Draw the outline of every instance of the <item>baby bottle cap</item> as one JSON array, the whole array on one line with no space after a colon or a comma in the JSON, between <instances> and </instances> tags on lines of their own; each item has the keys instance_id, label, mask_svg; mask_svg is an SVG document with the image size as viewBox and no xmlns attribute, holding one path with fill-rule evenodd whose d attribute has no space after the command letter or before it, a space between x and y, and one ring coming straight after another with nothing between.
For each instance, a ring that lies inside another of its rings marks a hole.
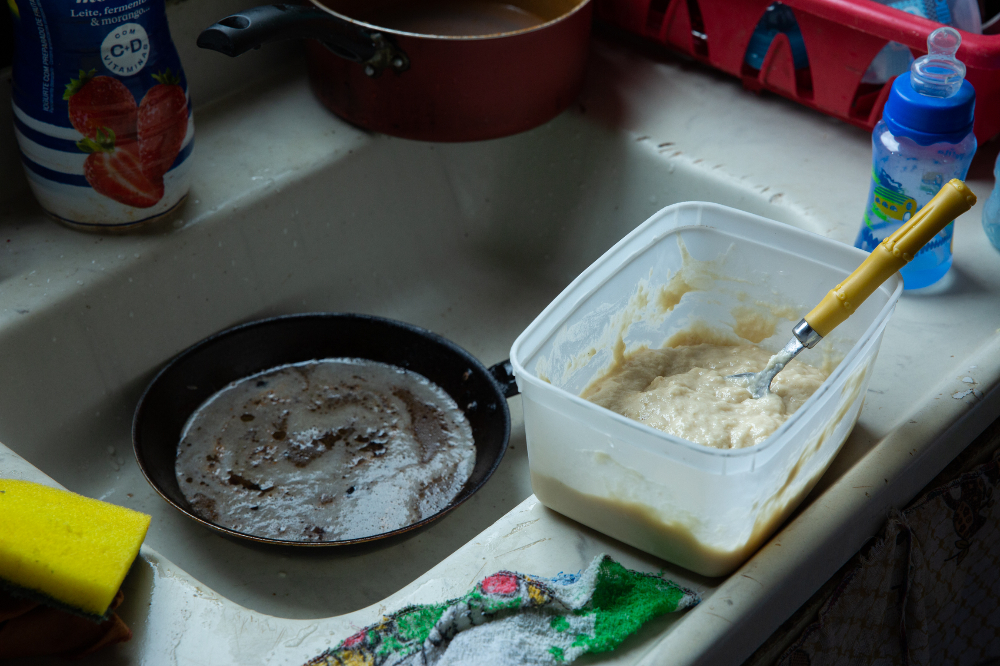
<instances>
[{"instance_id":1,"label":"baby bottle cap","mask_svg":"<svg viewBox=\"0 0 1000 666\"><path fill-rule=\"evenodd\" d=\"M938 142L959 143L973 130L975 90L969 82L964 80L966 66L954 57L962 41L960 33L951 27L942 27L932 32L928 38L928 54L915 60L911 67L911 76L899 76L894 81L883 111L883 120L895 136L907 136L923 146Z\"/></svg>"},{"instance_id":2,"label":"baby bottle cap","mask_svg":"<svg viewBox=\"0 0 1000 666\"><path fill-rule=\"evenodd\" d=\"M927 40L928 54L916 59L911 66L911 86L919 93L935 97L950 97L958 92L966 74L966 66L955 57L962 40L961 35L956 29L949 27L942 27L932 31Z\"/></svg>"}]
</instances>

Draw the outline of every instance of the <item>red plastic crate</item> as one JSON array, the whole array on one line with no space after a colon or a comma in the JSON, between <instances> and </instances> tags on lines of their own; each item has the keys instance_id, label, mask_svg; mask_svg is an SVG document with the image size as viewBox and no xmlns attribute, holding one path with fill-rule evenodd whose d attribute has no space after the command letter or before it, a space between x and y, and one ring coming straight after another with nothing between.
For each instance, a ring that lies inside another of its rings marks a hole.
<instances>
[{"instance_id":1,"label":"red plastic crate","mask_svg":"<svg viewBox=\"0 0 1000 666\"><path fill-rule=\"evenodd\" d=\"M740 78L746 88L753 90L767 89L809 107L869 130L879 121L892 81L877 86L860 82L870 63L887 42L894 41L907 45L915 57L927 53L926 40L931 31L940 26L934 22L889 8L869 0L782 0L793 12L801 30L810 66L796 73L788 38L781 33L774 38L759 72L743 62L752 33L762 15L773 0L596 0L597 18L655 41ZM962 44L956 56L967 65L967 80L975 87L977 95L974 132L981 143L1000 133L1000 35L980 35L962 32Z\"/></svg>"}]
</instances>

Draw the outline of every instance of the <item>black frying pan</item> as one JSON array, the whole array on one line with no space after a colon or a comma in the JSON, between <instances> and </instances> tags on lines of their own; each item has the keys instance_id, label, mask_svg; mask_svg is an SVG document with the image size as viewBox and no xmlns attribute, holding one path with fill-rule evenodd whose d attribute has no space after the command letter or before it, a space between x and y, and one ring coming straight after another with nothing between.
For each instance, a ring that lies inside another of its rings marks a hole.
<instances>
[{"instance_id":1,"label":"black frying pan","mask_svg":"<svg viewBox=\"0 0 1000 666\"><path fill-rule=\"evenodd\" d=\"M138 403L133 422L133 444L139 467L151 485L167 502L192 519L223 534L260 543L316 547L361 543L400 534L433 522L465 501L487 481L505 454L510 432L510 418L506 398L518 394L508 360L487 369L473 356L449 340L421 328L393 320L357 314L304 314L277 317L241 325L211 336L178 355L155 377ZM463 410L471 426L477 455L473 473L456 498L444 509L423 521L389 532L349 540L317 542L288 541L248 535L215 524L196 515L179 488L175 474L175 460L184 425L196 409L212 395L238 379L284 364L334 357L366 358L415 371L443 388Z\"/></svg>"}]
</instances>

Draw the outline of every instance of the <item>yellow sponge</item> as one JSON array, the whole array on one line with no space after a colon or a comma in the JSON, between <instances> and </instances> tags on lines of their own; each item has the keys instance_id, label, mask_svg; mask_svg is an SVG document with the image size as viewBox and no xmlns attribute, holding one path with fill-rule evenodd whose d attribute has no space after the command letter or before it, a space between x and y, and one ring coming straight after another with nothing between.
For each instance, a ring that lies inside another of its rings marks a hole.
<instances>
[{"instance_id":1,"label":"yellow sponge","mask_svg":"<svg viewBox=\"0 0 1000 666\"><path fill-rule=\"evenodd\" d=\"M0 583L7 583L28 593L85 615L104 617L129 568L137 555L151 520L150 516L128 509L39 484L18 480L0 479Z\"/></svg>"}]
</instances>

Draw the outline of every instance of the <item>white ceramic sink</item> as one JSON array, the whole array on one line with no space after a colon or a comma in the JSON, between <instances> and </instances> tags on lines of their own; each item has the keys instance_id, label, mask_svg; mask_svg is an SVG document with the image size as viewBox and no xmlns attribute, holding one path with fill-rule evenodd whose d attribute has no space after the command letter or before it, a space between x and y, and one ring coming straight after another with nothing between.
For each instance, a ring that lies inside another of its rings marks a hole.
<instances>
[{"instance_id":1,"label":"white ceramic sink","mask_svg":"<svg viewBox=\"0 0 1000 666\"><path fill-rule=\"evenodd\" d=\"M531 494L518 399L513 399L514 423L510 452L488 485L456 513L411 537L365 547L303 551L255 547L218 536L179 514L150 489L132 457L129 425L140 391L167 359L203 337L234 324L277 314L308 311L365 312L414 323L450 338L490 365L505 358L514 339L563 287L613 243L660 207L692 198L704 198L774 216L765 197L708 179L685 163L665 161L649 142L605 130L574 111L533 132L504 140L458 145L426 144L364 134L331 117L316 103L301 79L224 103L198 116L198 169L182 228L158 237L96 239L45 226L38 230L58 238L66 267L49 264L28 275L32 288L43 294L70 273L70 293L21 317L21 325L0 335L0 368L20 381L0 386L0 439L64 486L83 494L134 507L155 517L146 543L216 592L244 606L268 614L295 618L324 617L356 610L389 596L482 531ZM302 128L327 130L311 139Z\"/></svg>"},{"instance_id":2,"label":"white ceramic sink","mask_svg":"<svg viewBox=\"0 0 1000 666\"><path fill-rule=\"evenodd\" d=\"M221 328L270 315L314 311L363 312L404 320L445 335L490 365L505 358L515 337L577 273L657 209L682 200L714 201L832 236L848 236L863 202L864 162L860 178L836 180L854 169L865 143L856 131L773 100L755 100L707 74L644 61L616 47L600 45L583 103L541 128L516 137L472 144L426 144L367 134L334 118L313 99L302 75L259 81L252 90L198 109L195 184L175 230L156 235L116 238L81 235L47 222L17 176L0 198L7 208L0 215L0 442L0 474L51 479L71 490L147 512L154 518L142 555L127 582L124 615L137 634L133 641L86 663L303 663L381 615L414 601L432 601L461 594L485 574L504 567L544 575L577 570L599 552L609 552L629 566L665 574L702 592L706 602L686 615L656 620L606 660L628 664L670 653L681 663L739 663L856 549L881 521L887 506L905 501L957 452L939 442L972 439L989 410L966 407L977 400L992 404L1000 358L990 334L1000 315L984 315L960 335L960 359L932 358L918 388L907 382L908 334L894 322L926 318L944 305L904 304L887 331L866 411L841 457L791 525L731 579L705 580L619 544L548 511L531 497L519 397L511 400L513 438L501 467L477 495L442 520L412 535L362 547L304 550L268 548L232 541L197 525L168 506L145 482L131 454L130 427L136 400L154 372L176 353ZM759 106L787 117L785 129L793 139L812 126L835 134L826 143L848 142L824 172L795 183L795 169L808 173L808 164L771 157L756 160L745 144L725 169L718 141L702 128L697 95L746 108L748 128ZM908 436L921 467L895 442L912 406L931 404L930 386L946 385L958 364L979 357L978 397L925 409L925 430ZM659 106L629 102L626 94L658 76L674 82L688 97ZM984 249L976 260L987 273L975 298L995 298L1000 278ZM878 478L880 496L866 491L848 490L866 475ZM830 213L831 201L856 203L844 217ZM955 239L959 257L970 235ZM950 300L973 299L966 289Z\"/></svg>"}]
</instances>

